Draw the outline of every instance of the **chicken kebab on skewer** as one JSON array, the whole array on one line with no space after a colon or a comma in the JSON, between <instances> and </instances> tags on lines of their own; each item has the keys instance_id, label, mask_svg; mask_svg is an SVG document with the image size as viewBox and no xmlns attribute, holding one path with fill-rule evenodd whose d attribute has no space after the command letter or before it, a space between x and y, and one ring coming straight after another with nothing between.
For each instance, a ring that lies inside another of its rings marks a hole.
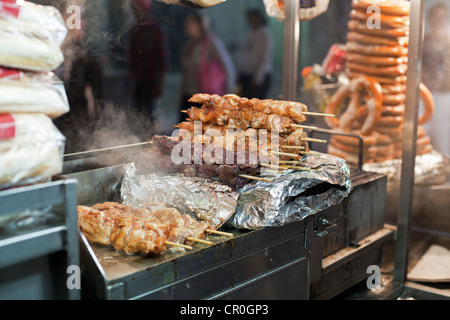
<instances>
[{"instance_id":1,"label":"chicken kebab on skewer","mask_svg":"<svg viewBox=\"0 0 450 320\"><path fill-rule=\"evenodd\" d=\"M218 126L225 126L229 129L246 129L250 128L257 129L275 130L281 133L291 133L297 129L293 126L297 123L291 118L274 114L266 114L257 111L242 109L244 110L216 109L205 109L193 107L186 111L189 117L190 121L200 121L204 123L212 124Z\"/></svg>"},{"instance_id":2,"label":"chicken kebab on skewer","mask_svg":"<svg viewBox=\"0 0 450 320\"><path fill-rule=\"evenodd\" d=\"M199 222L187 215L182 215L175 209L166 208L161 204L157 210L151 204L139 209L116 203L107 202L90 207L82 206L78 206L78 224L79 228L90 242L106 245L112 245L115 250L130 254L140 253L145 255L150 254L158 254L166 250L168 246L177 246L186 247L182 245L191 241L200 242L204 237L205 231L211 227L204 223Z\"/></svg>"},{"instance_id":3,"label":"chicken kebab on skewer","mask_svg":"<svg viewBox=\"0 0 450 320\"><path fill-rule=\"evenodd\" d=\"M199 94L195 94L189 101L194 103L201 104L203 109L214 109L224 111L224 110L237 111L241 111L243 110L257 112L267 115L277 115L282 117L291 118L296 123L301 123L306 121L306 115L308 112L307 106L301 103L288 101L274 100L264 100L243 98L236 95L227 95L222 97L217 95Z\"/></svg>"},{"instance_id":4,"label":"chicken kebab on skewer","mask_svg":"<svg viewBox=\"0 0 450 320\"><path fill-rule=\"evenodd\" d=\"M198 142L198 136L205 135L208 142L210 138L213 141L222 135L224 139L227 135L236 137L238 139L244 136L251 138L259 138L263 137L267 143L278 140L280 146L288 145L289 146L304 146L308 151L308 142L321 142L316 139L311 139L302 128L297 128L288 134L281 133L276 130L267 130L263 131L250 128L244 129L246 128L237 127L236 129L232 129L227 126L220 126L209 124L203 124L201 126L196 127L197 124L193 122L182 122L175 127L190 132L191 136L192 142ZM271 137L275 134L277 135L276 139Z\"/></svg>"}]
</instances>

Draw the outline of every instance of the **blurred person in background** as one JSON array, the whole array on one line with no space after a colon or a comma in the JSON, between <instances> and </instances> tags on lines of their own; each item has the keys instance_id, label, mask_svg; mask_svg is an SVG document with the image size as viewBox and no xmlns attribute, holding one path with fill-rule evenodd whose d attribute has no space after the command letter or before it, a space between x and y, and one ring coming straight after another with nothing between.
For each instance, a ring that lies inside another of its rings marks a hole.
<instances>
[{"instance_id":1,"label":"blurred person in background","mask_svg":"<svg viewBox=\"0 0 450 320\"><path fill-rule=\"evenodd\" d=\"M250 9L245 13L250 30L245 37L241 47L241 52L239 74L239 83L241 91L240 93L243 97L263 99L267 97L271 87L273 68L273 56L274 44L273 37L266 25L267 25L266 17L259 9Z\"/></svg>"},{"instance_id":2,"label":"blurred person in background","mask_svg":"<svg viewBox=\"0 0 450 320\"><path fill-rule=\"evenodd\" d=\"M133 98L135 107L138 113L142 114L148 121L152 122L156 105L158 100L162 96L164 78L167 67L167 57L166 34L161 27L152 20L149 15L152 7L152 0L133 0L131 3L132 9L135 19L135 24L130 32L129 53L129 90Z\"/></svg>"},{"instance_id":3,"label":"blurred person in background","mask_svg":"<svg viewBox=\"0 0 450 320\"><path fill-rule=\"evenodd\" d=\"M74 28L69 31L62 48L65 59L61 67L54 72L63 80L70 107L69 113L55 120L55 124L66 138L66 153L84 151L80 127L82 123L84 131L90 130L94 130L95 125L92 125L100 114L104 106L103 77L103 72L101 63L93 53L86 45L84 40L86 27L86 22L83 17L84 7L82 7L80 21L81 28ZM63 15L67 22L67 10L63 10Z\"/></svg>"},{"instance_id":4,"label":"blurred person in background","mask_svg":"<svg viewBox=\"0 0 450 320\"><path fill-rule=\"evenodd\" d=\"M431 91L435 100L435 114L429 123L424 126L428 134L432 140L433 145L436 150L450 156L450 80L450 29L448 25L448 6L444 3L439 3L430 8L427 15L426 30L423 49L423 66L422 81Z\"/></svg>"},{"instance_id":5,"label":"blurred person in background","mask_svg":"<svg viewBox=\"0 0 450 320\"><path fill-rule=\"evenodd\" d=\"M185 32L189 39L183 48L181 56L182 74L181 100L180 105L181 110L189 108L195 104L187 102L194 94L199 93L215 94L222 95L234 93L236 81L236 72L233 62L229 53L222 41L215 35L211 32L209 18L198 13L194 13L187 16L185 23ZM184 121L183 115L181 121Z\"/></svg>"}]
</instances>

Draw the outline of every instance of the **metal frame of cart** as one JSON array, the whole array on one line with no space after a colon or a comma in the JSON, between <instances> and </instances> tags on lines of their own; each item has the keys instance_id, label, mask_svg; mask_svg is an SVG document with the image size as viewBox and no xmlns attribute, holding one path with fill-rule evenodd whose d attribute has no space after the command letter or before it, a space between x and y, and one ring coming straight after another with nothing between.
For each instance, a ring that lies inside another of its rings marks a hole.
<instances>
[{"instance_id":1,"label":"metal frame of cart","mask_svg":"<svg viewBox=\"0 0 450 320\"><path fill-rule=\"evenodd\" d=\"M33 186L18 188L0 192L0 216L24 212L28 210L37 210L49 207L58 215L58 222L51 226L37 226L29 230L20 232L0 239L0 275L0 289L9 295L3 298L33 299L60 299L65 298L73 300L80 300L80 289L70 290L67 286L67 266L80 266L76 207L77 203L77 180L60 181L40 184Z\"/></svg>"},{"instance_id":2,"label":"metal frame of cart","mask_svg":"<svg viewBox=\"0 0 450 320\"><path fill-rule=\"evenodd\" d=\"M396 237L394 278L391 284L381 292L369 294L365 297L375 299L399 297L402 292L425 299L450 298L447 294L426 286L420 285L407 281L408 256L409 248L409 239L411 231L411 226L410 222L412 213L414 186L417 133L419 106L419 99L424 31L424 4L425 0L410 0L411 9L410 14L411 18L410 26L407 81L406 88L406 107L404 127L404 136L402 166L401 176L399 206L400 210L398 216ZM296 100L298 75L298 50L300 42L299 1L293 0L285 0L286 12L285 35L283 98Z\"/></svg>"}]
</instances>

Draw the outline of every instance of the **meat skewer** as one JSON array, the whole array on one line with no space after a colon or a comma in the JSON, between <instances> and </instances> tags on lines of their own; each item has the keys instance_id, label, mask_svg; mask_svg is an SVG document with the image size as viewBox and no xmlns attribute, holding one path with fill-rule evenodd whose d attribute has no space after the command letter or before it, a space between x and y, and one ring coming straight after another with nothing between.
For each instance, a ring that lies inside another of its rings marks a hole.
<instances>
[{"instance_id":1,"label":"meat skewer","mask_svg":"<svg viewBox=\"0 0 450 320\"><path fill-rule=\"evenodd\" d=\"M162 208L155 211L150 211L145 208L139 209L115 203L105 203L96 205L91 208L82 206L78 207L79 228L85 235L88 241L106 245L112 245L117 250L123 250L126 254L141 253L146 254L153 253L158 254L165 250L165 245L176 246L192 250L192 247L182 244L186 241L197 242L212 245L212 242L203 240L204 234L206 229L210 230L206 224L199 223L189 216L185 215L183 216L175 209Z\"/></svg>"},{"instance_id":2,"label":"meat skewer","mask_svg":"<svg viewBox=\"0 0 450 320\"><path fill-rule=\"evenodd\" d=\"M215 130L225 136L228 130L237 130L242 129L247 135L247 131L253 132L257 129L250 128L246 129L239 127L230 128L228 125L220 126L209 123L202 122L201 129L201 133L204 134L211 130ZM186 121L173 126L177 128L186 130L194 134L195 130L195 121L191 121L190 119L186 119ZM317 127L301 125L291 125L292 128L305 129L317 129ZM276 131L278 130L273 130Z\"/></svg>"},{"instance_id":3,"label":"meat skewer","mask_svg":"<svg viewBox=\"0 0 450 320\"><path fill-rule=\"evenodd\" d=\"M297 122L291 118L275 114L268 114L251 110L210 109L208 109L193 107L187 110L183 110L182 112L187 113L189 117L185 120L194 122L197 121L220 127L227 127L227 129L247 129L245 128L262 129L275 130L281 133L289 133L293 131L297 128L308 129L317 129L317 127L297 124ZM309 113L316 115L325 115L330 117L332 115L316 113Z\"/></svg>"},{"instance_id":4,"label":"meat skewer","mask_svg":"<svg viewBox=\"0 0 450 320\"><path fill-rule=\"evenodd\" d=\"M249 129L247 128L260 129L275 130L281 133L290 133L295 130L292 126L296 122L292 119L288 117L272 114L266 114L261 112L250 110L210 109L202 109L193 107L185 112L187 112L191 121L199 121L219 126L227 126L228 129Z\"/></svg>"},{"instance_id":5,"label":"meat skewer","mask_svg":"<svg viewBox=\"0 0 450 320\"><path fill-rule=\"evenodd\" d=\"M165 238L156 233L152 230L146 228L141 224L136 226L131 219L126 220L124 216L112 211L108 213L91 208L82 206L78 206L77 210L78 214L78 225L79 229L86 237L89 242L112 246L115 241L115 248L123 249L125 253L129 254L139 252L145 254L158 254L166 250L165 243Z\"/></svg>"},{"instance_id":6,"label":"meat skewer","mask_svg":"<svg viewBox=\"0 0 450 320\"><path fill-rule=\"evenodd\" d=\"M278 145L282 146L286 145L291 146L303 146L307 152L309 149L307 142L312 142L325 143L328 141L317 139L309 138L302 128L298 128L289 134L281 134L272 132L261 133L261 131L257 132L253 129L242 130L242 132L227 132L228 128L222 128L214 126L202 125L202 135L195 135L199 133L195 131L193 123L183 122L176 127L189 131L191 134L191 141L196 142L200 141L213 142L218 139L223 139L227 137L227 135L238 139L245 137L257 140L258 144L261 138L265 138L265 143L268 147L267 150L272 150L271 145L273 141L278 141ZM221 133L223 135L218 137L208 135L210 130L218 130L217 133Z\"/></svg>"},{"instance_id":7,"label":"meat skewer","mask_svg":"<svg viewBox=\"0 0 450 320\"><path fill-rule=\"evenodd\" d=\"M235 189L246 181L237 179L243 175L256 175L260 173L264 167L263 164L278 163L280 157L294 158L300 161L304 154L281 153L277 151L267 150L263 150L267 155L251 158L250 152L244 152L239 155L239 152L233 150L232 158L234 164L227 164L220 160L229 160L226 154L227 150L219 148L216 152L224 152L223 157L219 157L216 162L208 162L201 158L203 144L196 147L201 151L195 151L187 159L189 163L174 164L172 157L177 139L164 136L154 136L153 141L154 150L152 153L146 152L137 156L135 163L136 167L139 174L146 174L159 172L176 173L180 173L190 177L199 177L206 178L218 181ZM194 153L199 154L201 162L190 162L194 157ZM300 135L288 140L289 143L298 143L295 139L302 136ZM187 142L187 150L196 149L191 143ZM305 148L305 152L310 149ZM303 167L299 167L301 171Z\"/></svg>"},{"instance_id":8,"label":"meat skewer","mask_svg":"<svg viewBox=\"0 0 450 320\"><path fill-rule=\"evenodd\" d=\"M212 242L203 240L204 234L208 226L200 223L195 220L191 217L187 215L182 215L175 209L165 208L155 211L148 210L141 218L148 219L156 219L163 223L176 226L181 230L185 228L190 236L186 236L185 240L189 241L211 245L215 244Z\"/></svg>"},{"instance_id":9,"label":"meat skewer","mask_svg":"<svg viewBox=\"0 0 450 320\"><path fill-rule=\"evenodd\" d=\"M268 99L266 100L252 99L242 98L236 95L226 95L222 97L217 95L200 94L196 94L188 101L195 103L202 104L204 109L218 109L222 110L226 109L231 110L242 110L247 109L268 114L274 114L285 117L288 117L298 123L306 121L305 115L326 116L334 117L334 115L327 115L325 114L308 112L307 106L298 102L275 100Z\"/></svg>"},{"instance_id":10,"label":"meat skewer","mask_svg":"<svg viewBox=\"0 0 450 320\"><path fill-rule=\"evenodd\" d=\"M210 109L210 108L222 110L243 110L245 109L260 112L267 114L276 114L282 116L291 118L299 123L304 122L306 119L303 112L308 112L306 105L296 102L268 100L251 99L243 98L232 94L221 97L217 95L196 94L188 101L195 103L202 104L204 109Z\"/></svg>"},{"instance_id":11,"label":"meat skewer","mask_svg":"<svg viewBox=\"0 0 450 320\"><path fill-rule=\"evenodd\" d=\"M278 158L270 155L271 151L280 151L279 143L270 143L265 141L272 141L273 137L269 136L263 138L263 140L259 140L243 135L239 137L231 136L208 137L204 135L193 137L193 143L179 140L181 138L173 138L165 136L153 136L153 150L166 155L181 157L186 160L191 160L191 163L198 163L201 161L210 164L214 163L219 164L228 163L239 164L242 169L247 165L256 165L259 163L268 163L278 161ZM308 144L303 141L305 135L300 129L286 138L279 138L283 144L291 146L302 146L304 151L310 151Z\"/></svg>"}]
</instances>

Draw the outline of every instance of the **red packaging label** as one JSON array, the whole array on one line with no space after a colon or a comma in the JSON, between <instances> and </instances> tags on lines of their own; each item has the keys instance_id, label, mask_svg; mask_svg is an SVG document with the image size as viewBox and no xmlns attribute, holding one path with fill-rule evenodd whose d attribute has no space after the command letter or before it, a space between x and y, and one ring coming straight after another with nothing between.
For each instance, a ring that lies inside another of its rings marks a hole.
<instances>
[{"instance_id":1,"label":"red packaging label","mask_svg":"<svg viewBox=\"0 0 450 320\"><path fill-rule=\"evenodd\" d=\"M5 17L11 16L15 18L18 18L20 11L20 5L16 4L16 0L0 0L0 17L2 17L7 16Z\"/></svg>"},{"instance_id":2,"label":"red packaging label","mask_svg":"<svg viewBox=\"0 0 450 320\"><path fill-rule=\"evenodd\" d=\"M15 136L16 130L15 125L15 121L12 115L8 114L0 114L0 140L14 138Z\"/></svg>"},{"instance_id":3,"label":"red packaging label","mask_svg":"<svg viewBox=\"0 0 450 320\"><path fill-rule=\"evenodd\" d=\"M342 45L333 45L330 49L326 57L323 62L322 66L324 70L324 74L333 74L338 73L344 71L346 62L346 52Z\"/></svg>"},{"instance_id":4,"label":"red packaging label","mask_svg":"<svg viewBox=\"0 0 450 320\"><path fill-rule=\"evenodd\" d=\"M0 67L0 79L3 78L18 80L22 79L23 76L23 72L15 69L5 68Z\"/></svg>"}]
</instances>

